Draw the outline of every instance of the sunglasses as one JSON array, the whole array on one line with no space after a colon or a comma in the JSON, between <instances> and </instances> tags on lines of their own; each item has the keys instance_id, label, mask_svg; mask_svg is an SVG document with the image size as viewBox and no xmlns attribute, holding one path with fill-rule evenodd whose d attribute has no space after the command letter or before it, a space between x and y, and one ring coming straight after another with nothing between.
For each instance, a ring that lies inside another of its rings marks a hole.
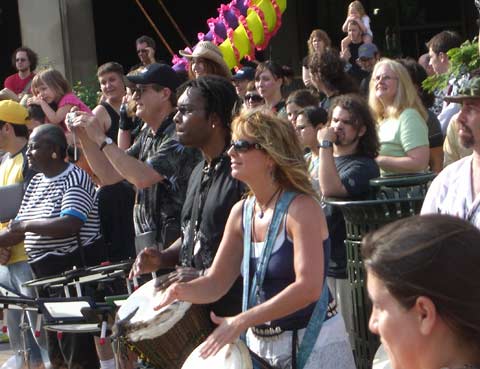
<instances>
[{"instance_id":1,"label":"sunglasses","mask_svg":"<svg viewBox=\"0 0 480 369\"><path fill-rule=\"evenodd\" d=\"M245 98L246 101L261 102L263 101L263 97L259 95L255 94L247 94L246 93Z\"/></svg>"},{"instance_id":2,"label":"sunglasses","mask_svg":"<svg viewBox=\"0 0 480 369\"><path fill-rule=\"evenodd\" d=\"M245 140L235 140L237 141L232 141L231 144L230 148L235 150L236 152L240 153L244 153L249 151L253 149L261 150L262 149L261 145L257 143L253 143Z\"/></svg>"}]
</instances>

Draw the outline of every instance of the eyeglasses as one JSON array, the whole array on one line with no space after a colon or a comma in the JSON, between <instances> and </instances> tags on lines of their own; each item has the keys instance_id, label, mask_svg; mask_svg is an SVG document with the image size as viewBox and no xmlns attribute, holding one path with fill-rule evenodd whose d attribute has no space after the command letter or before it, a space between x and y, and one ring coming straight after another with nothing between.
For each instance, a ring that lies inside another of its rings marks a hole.
<instances>
[{"instance_id":1,"label":"eyeglasses","mask_svg":"<svg viewBox=\"0 0 480 369\"><path fill-rule=\"evenodd\" d=\"M232 141L231 144L230 149L234 149L237 153L244 153L254 149L260 150L263 149L261 145L257 143L253 143L245 140L235 140L237 141Z\"/></svg>"},{"instance_id":2,"label":"eyeglasses","mask_svg":"<svg viewBox=\"0 0 480 369\"><path fill-rule=\"evenodd\" d=\"M388 82L391 80L399 80L397 79L399 78L386 75L379 75L374 77L375 82L381 82L382 80Z\"/></svg>"},{"instance_id":3,"label":"eyeglasses","mask_svg":"<svg viewBox=\"0 0 480 369\"><path fill-rule=\"evenodd\" d=\"M189 105L178 105L176 111L182 115L188 115L194 112L194 111L205 110L205 108L196 108Z\"/></svg>"},{"instance_id":4,"label":"eyeglasses","mask_svg":"<svg viewBox=\"0 0 480 369\"><path fill-rule=\"evenodd\" d=\"M245 96L245 100L247 101L251 100L253 102L263 102L263 97L257 94L246 94Z\"/></svg>"},{"instance_id":5,"label":"eyeglasses","mask_svg":"<svg viewBox=\"0 0 480 369\"><path fill-rule=\"evenodd\" d=\"M28 60L25 58L18 58L17 57L16 62L23 62Z\"/></svg>"},{"instance_id":6,"label":"eyeglasses","mask_svg":"<svg viewBox=\"0 0 480 369\"><path fill-rule=\"evenodd\" d=\"M144 85L136 85L136 86L131 88L131 91L132 95L136 94L140 97L150 88L154 88L156 89L154 90L159 91L165 87L163 87L159 86L155 88L157 85L150 84L146 84Z\"/></svg>"}]
</instances>

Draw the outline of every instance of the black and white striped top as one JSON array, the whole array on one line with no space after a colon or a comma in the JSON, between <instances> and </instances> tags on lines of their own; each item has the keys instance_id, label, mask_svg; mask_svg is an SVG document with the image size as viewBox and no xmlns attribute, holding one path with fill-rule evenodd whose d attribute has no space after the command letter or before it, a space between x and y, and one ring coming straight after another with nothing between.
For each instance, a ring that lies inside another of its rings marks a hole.
<instances>
[{"instance_id":1,"label":"black and white striped top","mask_svg":"<svg viewBox=\"0 0 480 369\"><path fill-rule=\"evenodd\" d=\"M27 188L17 218L21 220L34 220L61 217L67 215L76 217L84 221L80 231L81 246L87 246L100 237L100 223L98 211L98 202L95 187L88 174L74 165L70 164L67 169L56 177L47 178L41 173L34 176ZM76 235L62 238L55 238L28 232L25 235L25 248L30 261L37 261L50 254L59 255L65 255L75 250L78 244Z\"/></svg>"}]
</instances>

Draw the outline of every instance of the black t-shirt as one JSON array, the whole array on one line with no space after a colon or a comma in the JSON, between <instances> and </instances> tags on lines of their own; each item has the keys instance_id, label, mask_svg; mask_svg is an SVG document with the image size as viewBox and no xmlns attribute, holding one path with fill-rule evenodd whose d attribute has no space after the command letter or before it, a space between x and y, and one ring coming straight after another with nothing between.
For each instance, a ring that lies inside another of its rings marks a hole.
<instances>
[{"instance_id":1,"label":"black t-shirt","mask_svg":"<svg viewBox=\"0 0 480 369\"><path fill-rule=\"evenodd\" d=\"M362 80L368 73L360 68L361 67L357 64L358 54L359 47L364 43L362 42L356 44L352 42L348 45L351 56L348 61L351 66L350 67L348 71L348 72L357 82L359 85Z\"/></svg>"},{"instance_id":2,"label":"black t-shirt","mask_svg":"<svg viewBox=\"0 0 480 369\"><path fill-rule=\"evenodd\" d=\"M245 185L231 176L230 157L224 154L212 161L210 166L206 169L206 161L201 162L193 169L189 182L185 201L182 211L182 245L180 253L180 264L184 266L193 266L200 269L204 269L210 267L214 259L224 232L225 226L232 207L240 200L245 191ZM242 289L241 277L239 278L227 294L221 299L212 305L213 311L221 316L229 316L237 314L241 311ZM194 204L198 205L197 227L193 234L193 258L187 251L192 233L190 229ZM200 199L195 200L200 194Z\"/></svg>"},{"instance_id":3,"label":"black t-shirt","mask_svg":"<svg viewBox=\"0 0 480 369\"><path fill-rule=\"evenodd\" d=\"M346 155L348 156L335 157L335 164L342 183L349 194L348 200L358 200L365 199L368 195L370 187L369 180L380 176L379 167L374 160L368 157L356 155ZM347 278L346 267L347 263L346 254L346 248L344 243L346 236L345 224L343 216L340 210L336 207L326 205L325 212L327 215L327 221L331 242L331 254L328 272L328 276L336 278Z\"/></svg>"},{"instance_id":4,"label":"black t-shirt","mask_svg":"<svg viewBox=\"0 0 480 369\"><path fill-rule=\"evenodd\" d=\"M426 123L428 128L429 144L429 148L441 147L443 146L444 138L441 128L440 122L435 114L431 110L427 110L428 116Z\"/></svg>"}]
</instances>

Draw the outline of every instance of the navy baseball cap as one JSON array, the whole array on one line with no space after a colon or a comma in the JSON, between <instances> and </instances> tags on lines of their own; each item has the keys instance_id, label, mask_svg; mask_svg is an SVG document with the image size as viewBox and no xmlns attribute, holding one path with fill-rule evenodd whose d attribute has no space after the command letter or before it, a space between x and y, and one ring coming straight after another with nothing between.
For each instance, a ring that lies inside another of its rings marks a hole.
<instances>
[{"instance_id":1,"label":"navy baseball cap","mask_svg":"<svg viewBox=\"0 0 480 369\"><path fill-rule=\"evenodd\" d=\"M238 70L238 72L234 75L233 75L232 79L237 80L253 80L255 76L255 68L247 66L245 66Z\"/></svg>"},{"instance_id":2,"label":"navy baseball cap","mask_svg":"<svg viewBox=\"0 0 480 369\"><path fill-rule=\"evenodd\" d=\"M165 87L169 88L173 93L177 89L180 84L180 80L173 68L165 64L153 63L154 64L147 65L144 69L140 70L138 74L131 75L127 75L126 78L131 82L135 84L156 84Z\"/></svg>"},{"instance_id":3,"label":"navy baseball cap","mask_svg":"<svg viewBox=\"0 0 480 369\"><path fill-rule=\"evenodd\" d=\"M376 45L372 43L364 43L359 47L358 52L358 57L359 59L363 58L370 59L374 57L377 52L378 54L378 49Z\"/></svg>"}]
</instances>

